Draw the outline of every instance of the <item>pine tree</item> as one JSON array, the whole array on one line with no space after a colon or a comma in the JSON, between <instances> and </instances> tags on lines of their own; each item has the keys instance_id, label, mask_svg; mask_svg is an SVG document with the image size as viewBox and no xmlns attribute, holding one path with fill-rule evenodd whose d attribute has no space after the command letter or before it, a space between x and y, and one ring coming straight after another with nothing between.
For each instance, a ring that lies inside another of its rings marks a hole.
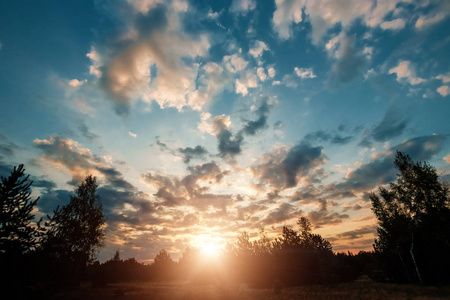
<instances>
[{"instance_id":1,"label":"pine tree","mask_svg":"<svg viewBox=\"0 0 450 300\"><path fill-rule=\"evenodd\" d=\"M39 199L32 200L30 196L31 194L30 186L32 185L32 181L28 181L29 175L25 176L24 171L24 165L20 164L17 168L16 166L8 178L1 177L0 188L0 203L1 207L0 222L0 253L8 255L15 255L25 253L34 249L38 241L39 235L39 226L33 226L34 215L32 213L34 207Z\"/></svg>"}]
</instances>

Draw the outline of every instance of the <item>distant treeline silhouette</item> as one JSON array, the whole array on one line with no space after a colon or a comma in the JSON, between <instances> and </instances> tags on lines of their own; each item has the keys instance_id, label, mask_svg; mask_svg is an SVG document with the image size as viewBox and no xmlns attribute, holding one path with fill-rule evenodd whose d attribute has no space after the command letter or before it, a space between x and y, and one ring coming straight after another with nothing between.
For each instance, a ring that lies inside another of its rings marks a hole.
<instances>
[{"instance_id":1,"label":"distant treeline silhouette","mask_svg":"<svg viewBox=\"0 0 450 300\"><path fill-rule=\"evenodd\" d=\"M252 241L246 232L240 234L235 242L228 245L217 259L205 257L198 249L188 248L176 263L167 251L161 250L156 256L153 264L143 264L133 258L122 260L118 250L113 258L103 263L94 260L98 251L102 246L105 237L104 230L106 221L97 191L96 178L89 174L70 197L70 203L58 209L44 221L34 222L33 208L40 199L31 200L31 182L25 174L23 165L14 168L9 177L1 178L0 187L0 266L5 279L1 280L2 296L12 295L16 298L45 298L59 289L78 286L81 281L90 281L95 288L114 282L132 281L190 280L201 283L219 283L226 284L247 283L253 287L273 287L278 291L282 286L295 285L324 284L352 281L364 274L376 281L445 284L450 282L450 201L448 185L440 181L435 169L425 162L413 162L408 155L397 152L394 163L398 171L397 180L388 186L379 188L379 194L371 193L372 209L378 221L377 236L374 245L374 251L354 253L333 253L331 243L318 234L312 233L311 221L301 216L297 221L297 230L284 226L279 237L270 239L262 228L258 239Z\"/></svg>"}]
</instances>

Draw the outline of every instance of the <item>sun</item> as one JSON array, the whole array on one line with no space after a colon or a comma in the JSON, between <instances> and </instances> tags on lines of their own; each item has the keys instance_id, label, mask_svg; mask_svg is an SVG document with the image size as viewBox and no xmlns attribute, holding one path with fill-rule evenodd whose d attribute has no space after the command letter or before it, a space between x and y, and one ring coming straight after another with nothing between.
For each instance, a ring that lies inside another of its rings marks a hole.
<instances>
[{"instance_id":1,"label":"sun","mask_svg":"<svg viewBox=\"0 0 450 300\"><path fill-rule=\"evenodd\" d=\"M213 242L209 242L202 245L200 251L203 256L210 258L216 258L220 255L221 251L221 247L217 244Z\"/></svg>"}]
</instances>

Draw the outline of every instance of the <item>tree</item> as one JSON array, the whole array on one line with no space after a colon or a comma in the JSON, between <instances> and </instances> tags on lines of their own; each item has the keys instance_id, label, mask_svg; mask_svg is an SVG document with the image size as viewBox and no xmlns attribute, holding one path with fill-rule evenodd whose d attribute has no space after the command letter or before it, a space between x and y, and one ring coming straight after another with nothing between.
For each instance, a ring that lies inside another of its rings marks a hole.
<instances>
[{"instance_id":1,"label":"tree","mask_svg":"<svg viewBox=\"0 0 450 300\"><path fill-rule=\"evenodd\" d=\"M16 166L8 178L1 177L0 188L0 203L1 207L0 222L0 253L8 255L13 254L22 254L35 248L40 234L39 227L33 226L32 220L35 218L32 212L34 207L39 199L32 200L30 196L31 194L30 186L32 185L32 181L28 181L29 175L25 176L24 171L24 165L20 164L17 168Z\"/></svg>"},{"instance_id":2,"label":"tree","mask_svg":"<svg viewBox=\"0 0 450 300\"><path fill-rule=\"evenodd\" d=\"M370 196L373 211L378 220L377 237L375 241L374 248L384 263L387 274L392 280L401 281L423 281L431 283L449 280L448 269L450 265L450 259L448 255L450 248L450 200L448 187L441 183L434 167L425 162L413 162L409 156L398 151L394 163L398 173L396 182L390 183L389 188L379 187L379 195L371 192Z\"/></svg>"},{"instance_id":3,"label":"tree","mask_svg":"<svg viewBox=\"0 0 450 300\"><path fill-rule=\"evenodd\" d=\"M74 269L68 272L74 271L76 275L85 268L88 262L92 262L96 255L98 250L102 247L105 235L104 231L106 219L103 213L100 198L96 191L97 187L96 180L96 176L88 175L75 191L74 195L70 195L70 202L61 209L57 208L53 217L48 217L50 218L48 234L43 248L50 253L50 256L59 260Z\"/></svg>"}]
</instances>

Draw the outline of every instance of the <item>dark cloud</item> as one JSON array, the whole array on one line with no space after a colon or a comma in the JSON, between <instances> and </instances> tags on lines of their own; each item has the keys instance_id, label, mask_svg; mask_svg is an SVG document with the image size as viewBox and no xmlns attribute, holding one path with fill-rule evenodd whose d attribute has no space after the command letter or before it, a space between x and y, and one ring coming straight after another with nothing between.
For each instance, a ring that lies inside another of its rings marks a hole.
<instances>
[{"instance_id":1,"label":"dark cloud","mask_svg":"<svg viewBox=\"0 0 450 300\"><path fill-rule=\"evenodd\" d=\"M44 214L52 215L54 210L59 206L63 206L69 203L70 200L69 195L73 193L72 192L65 190L47 190L44 194L43 193L37 203L37 206L41 212L46 213Z\"/></svg>"},{"instance_id":2,"label":"dark cloud","mask_svg":"<svg viewBox=\"0 0 450 300\"><path fill-rule=\"evenodd\" d=\"M297 218L301 213L301 211L299 210L294 206L290 204L286 203L282 203L277 209L271 211L261 222L265 225L270 225L282 222L293 218Z\"/></svg>"},{"instance_id":3,"label":"dark cloud","mask_svg":"<svg viewBox=\"0 0 450 300\"><path fill-rule=\"evenodd\" d=\"M84 122L82 122L78 127L78 129L85 138L92 142L93 140L98 138L99 136L94 133L93 134Z\"/></svg>"},{"instance_id":4,"label":"dark cloud","mask_svg":"<svg viewBox=\"0 0 450 300\"><path fill-rule=\"evenodd\" d=\"M254 121L247 121L242 130L242 132L248 135L255 135L258 131L262 129L267 128L267 121L270 110L270 106L268 104L266 99L261 105L255 112L255 113L258 117L258 119Z\"/></svg>"},{"instance_id":5,"label":"dark cloud","mask_svg":"<svg viewBox=\"0 0 450 300\"><path fill-rule=\"evenodd\" d=\"M376 227L374 226L366 226L357 229L345 232L338 234L339 239L347 239L351 240L354 239L358 239L362 237L366 234L374 234L375 236L376 231Z\"/></svg>"},{"instance_id":6,"label":"dark cloud","mask_svg":"<svg viewBox=\"0 0 450 300\"><path fill-rule=\"evenodd\" d=\"M42 178L31 178L33 182L32 187L37 187L47 189L45 190L50 191L55 188L56 188L56 184L52 181Z\"/></svg>"},{"instance_id":7,"label":"dark cloud","mask_svg":"<svg viewBox=\"0 0 450 300\"><path fill-rule=\"evenodd\" d=\"M267 154L261 158L261 163L251 167L252 174L262 182L267 182L272 187L280 190L296 186L298 176L306 176L311 173L311 170L325 163L325 156L322 147L314 147L303 141L289 149L278 149L272 153Z\"/></svg>"},{"instance_id":8,"label":"dark cloud","mask_svg":"<svg viewBox=\"0 0 450 300\"><path fill-rule=\"evenodd\" d=\"M391 148L387 155L374 160L361 166L348 174L344 182L336 185L336 188L342 190L352 190L361 192L372 189L377 185L385 184L394 181L396 178L396 173L394 167L395 151L400 151L411 156L412 159L416 161L423 161L428 160L439 153L445 141L446 137L442 135L432 135L430 136L426 136L414 138L408 140Z\"/></svg>"},{"instance_id":9,"label":"dark cloud","mask_svg":"<svg viewBox=\"0 0 450 300\"><path fill-rule=\"evenodd\" d=\"M20 148L19 146L9 140L6 136L1 133L0 134L0 154L10 157L14 156L14 150Z\"/></svg>"},{"instance_id":10,"label":"dark cloud","mask_svg":"<svg viewBox=\"0 0 450 300\"><path fill-rule=\"evenodd\" d=\"M314 226L316 228L320 228L327 225L333 225L341 223L343 219L349 218L349 215L345 214L340 214L336 212L324 208L317 211L312 211L307 213L306 216L311 222Z\"/></svg>"},{"instance_id":11,"label":"dark cloud","mask_svg":"<svg viewBox=\"0 0 450 300\"><path fill-rule=\"evenodd\" d=\"M283 170L286 176L286 187L294 187L297 183L297 174L304 175L308 173L309 169L323 162L325 158L324 159L323 151L322 147L313 147L305 143L301 143L294 146L290 149L282 163Z\"/></svg>"},{"instance_id":12,"label":"dark cloud","mask_svg":"<svg viewBox=\"0 0 450 300\"><path fill-rule=\"evenodd\" d=\"M409 123L409 118L405 117L402 111L398 108L390 107L384 116L380 123L370 130L368 132L364 138L359 144L360 146L367 147L371 147L372 143L371 142L372 140L378 142L384 142L401 135L404 131Z\"/></svg>"},{"instance_id":13,"label":"dark cloud","mask_svg":"<svg viewBox=\"0 0 450 300\"><path fill-rule=\"evenodd\" d=\"M242 150L241 146L244 140L242 134L237 134L234 138L232 134L229 130L225 129L219 133L217 137L218 141L218 144L219 156L224 157L233 157L236 155L240 154Z\"/></svg>"},{"instance_id":14,"label":"dark cloud","mask_svg":"<svg viewBox=\"0 0 450 300\"><path fill-rule=\"evenodd\" d=\"M331 72L330 82L336 84L346 83L350 81L362 73L367 63L367 59L363 52L355 47L355 36L344 36L340 42L340 47L339 51L340 55L337 59L332 68L332 74Z\"/></svg>"},{"instance_id":15,"label":"dark cloud","mask_svg":"<svg viewBox=\"0 0 450 300\"><path fill-rule=\"evenodd\" d=\"M332 144L336 144L343 145L347 144L353 140L353 136L343 136L337 133L333 133L322 131L324 130L320 130L307 134L303 140L314 143L317 142L329 142Z\"/></svg>"},{"instance_id":16,"label":"dark cloud","mask_svg":"<svg viewBox=\"0 0 450 300\"><path fill-rule=\"evenodd\" d=\"M208 152L205 148L199 145L198 145L194 148L189 147L183 148L179 148L178 151L182 154L184 155L184 163L188 164L189 163L191 159L199 158L204 158Z\"/></svg>"}]
</instances>

